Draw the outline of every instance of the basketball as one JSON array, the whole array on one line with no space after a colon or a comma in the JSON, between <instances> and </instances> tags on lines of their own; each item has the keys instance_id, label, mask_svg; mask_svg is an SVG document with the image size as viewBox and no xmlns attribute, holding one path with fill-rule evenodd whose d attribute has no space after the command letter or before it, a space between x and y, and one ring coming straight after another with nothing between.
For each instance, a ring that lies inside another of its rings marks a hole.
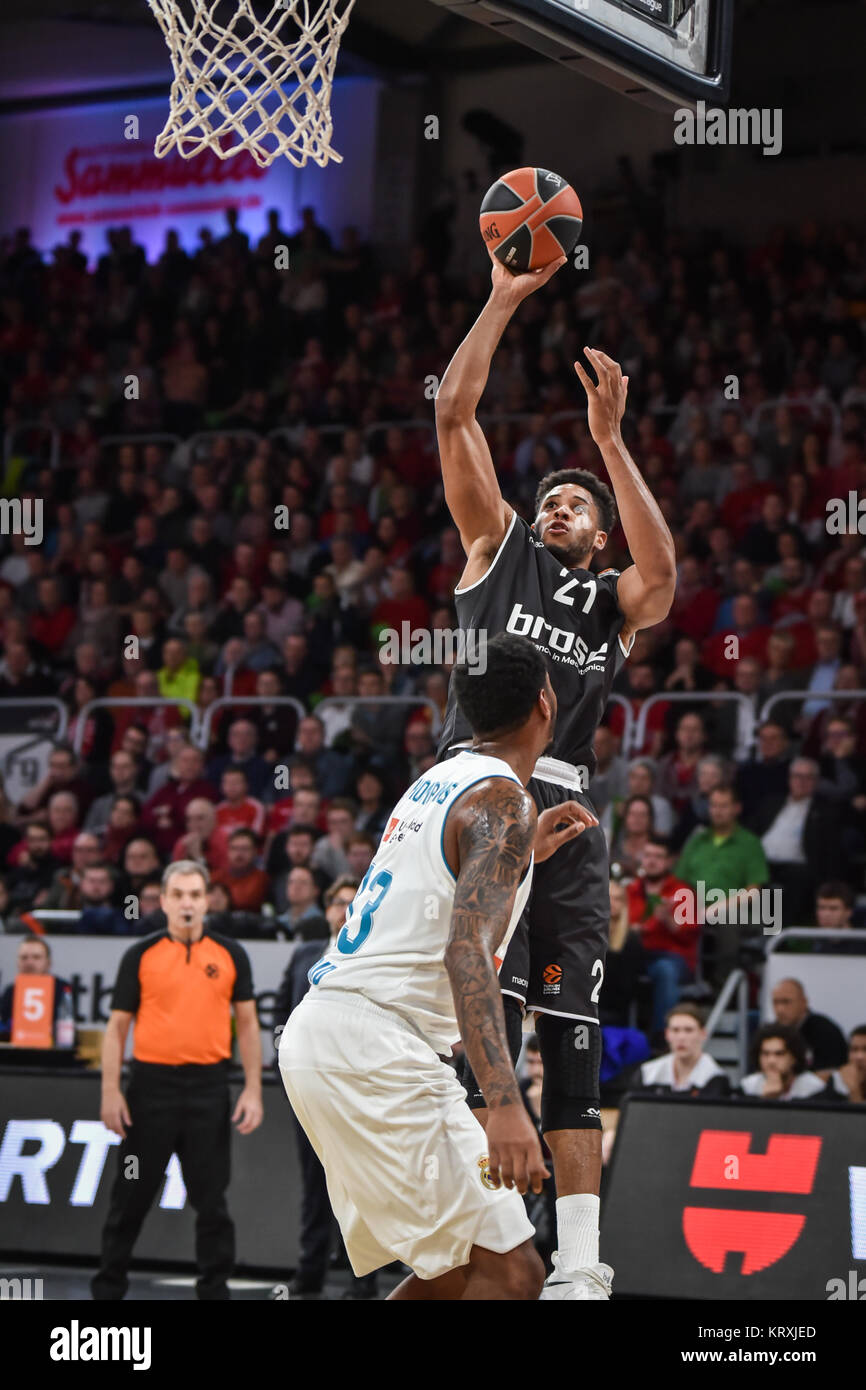
<instances>
[{"instance_id":1,"label":"basketball","mask_svg":"<svg viewBox=\"0 0 866 1390\"><path fill-rule=\"evenodd\" d=\"M543 268L564 254L570 256L580 236L583 218L581 203L574 189L559 175L541 168L524 167L505 174L490 187L481 204L480 225L482 236L497 258L514 273Z\"/></svg>"}]
</instances>

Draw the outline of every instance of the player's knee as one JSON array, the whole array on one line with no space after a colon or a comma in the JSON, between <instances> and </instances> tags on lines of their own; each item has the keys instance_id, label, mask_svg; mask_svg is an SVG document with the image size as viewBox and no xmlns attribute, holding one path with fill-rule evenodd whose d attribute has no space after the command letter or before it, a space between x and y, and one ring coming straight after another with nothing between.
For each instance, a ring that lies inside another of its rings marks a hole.
<instances>
[{"instance_id":1,"label":"player's knee","mask_svg":"<svg viewBox=\"0 0 866 1390\"><path fill-rule=\"evenodd\" d=\"M545 1272L543 1263L531 1241L528 1241L504 1255L502 1271L502 1291L505 1298L516 1301L533 1301L538 1299L544 1283Z\"/></svg>"},{"instance_id":2,"label":"player's knee","mask_svg":"<svg viewBox=\"0 0 866 1390\"><path fill-rule=\"evenodd\" d=\"M537 1030L544 1071L541 1110L542 1128L545 1133L561 1129L601 1129L599 1075L602 1049L600 1029L595 1023L582 1023L552 1015L542 1015Z\"/></svg>"}]
</instances>

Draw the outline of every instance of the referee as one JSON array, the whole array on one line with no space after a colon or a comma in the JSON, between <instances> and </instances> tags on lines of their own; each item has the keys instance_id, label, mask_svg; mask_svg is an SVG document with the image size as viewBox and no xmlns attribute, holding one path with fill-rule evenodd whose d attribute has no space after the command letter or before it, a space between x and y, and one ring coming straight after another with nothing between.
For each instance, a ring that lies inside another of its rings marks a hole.
<instances>
[{"instance_id":1,"label":"referee","mask_svg":"<svg viewBox=\"0 0 866 1390\"><path fill-rule=\"evenodd\" d=\"M140 1229L161 1185L170 1156L177 1153L189 1199L196 1213L197 1298L226 1301L235 1252L234 1227L224 1199L230 1176L230 1105L228 1073L231 1050L231 1011L234 1006L238 1044L245 1075L244 1087L231 1117L241 1134L249 1134L262 1122L261 1045L248 956L237 941L208 932L204 925L208 884L207 869L190 859L170 863L163 876L160 902L167 919L167 929L143 938L125 953L119 967L102 1054L101 1122L121 1137L118 1168L103 1232L100 1267L91 1284L94 1300L122 1300L128 1288L127 1270ZM135 1020L133 1055L126 1097L119 1087L127 1032Z\"/></svg>"}]
</instances>

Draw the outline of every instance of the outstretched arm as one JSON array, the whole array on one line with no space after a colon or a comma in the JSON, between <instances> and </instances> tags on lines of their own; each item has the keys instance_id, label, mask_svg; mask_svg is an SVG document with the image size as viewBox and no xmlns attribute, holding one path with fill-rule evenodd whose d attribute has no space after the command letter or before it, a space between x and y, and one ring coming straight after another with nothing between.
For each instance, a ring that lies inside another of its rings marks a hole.
<instances>
[{"instance_id":1,"label":"outstretched arm","mask_svg":"<svg viewBox=\"0 0 866 1390\"><path fill-rule=\"evenodd\" d=\"M501 543L511 517L511 509L503 500L487 442L475 414L487 382L493 355L513 314L524 298L549 280L565 257L542 270L514 276L497 260L493 258L492 289L487 304L450 362L436 395L436 424L446 501L468 557L474 545L490 557Z\"/></svg>"},{"instance_id":2,"label":"outstretched arm","mask_svg":"<svg viewBox=\"0 0 866 1390\"><path fill-rule=\"evenodd\" d=\"M620 427L626 404L628 377L623 377L620 365L599 350L586 348L585 352L596 371L598 384L594 383L579 361L575 363L575 370L587 393L589 428L607 467L633 563L619 578L618 599L626 620L621 634L624 644L635 631L664 621L673 601L676 583L676 562L673 538L661 512L623 441Z\"/></svg>"},{"instance_id":3,"label":"outstretched arm","mask_svg":"<svg viewBox=\"0 0 866 1390\"><path fill-rule=\"evenodd\" d=\"M460 798L446 825L446 848L459 857L451 930L444 957L464 1047L488 1107L487 1135L491 1176L525 1193L528 1185L538 1192L546 1174L536 1132L523 1107L510 1054L494 954L507 929L519 881L530 857L536 830L535 806L525 789L502 779L491 779Z\"/></svg>"}]
</instances>

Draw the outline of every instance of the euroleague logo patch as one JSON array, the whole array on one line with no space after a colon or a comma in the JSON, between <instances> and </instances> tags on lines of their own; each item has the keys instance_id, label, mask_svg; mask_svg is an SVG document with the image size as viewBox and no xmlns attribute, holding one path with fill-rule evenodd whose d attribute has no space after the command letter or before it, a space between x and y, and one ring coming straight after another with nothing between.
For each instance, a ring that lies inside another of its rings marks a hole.
<instances>
[{"instance_id":1,"label":"euroleague logo patch","mask_svg":"<svg viewBox=\"0 0 866 1390\"><path fill-rule=\"evenodd\" d=\"M478 1158L477 1163L480 1179L483 1185L490 1190L498 1190L498 1185L492 1178L490 1172L488 1155L484 1155Z\"/></svg>"},{"instance_id":2,"label":"euroleague logo patch","mask_svg":"<svg viewBox=\"0 0 866 1390\"><path fill-rule=\"evenodd\" d=\"M562 976L562 968L556 964L550 964L544 968L543 975L543 993L546 995L555 995L560 993Z\"/></svg>"},{"instance_id":3,"label":"euroleague logo patch","mask_svg":"<svg viewBox=\"0 0 866 1390\"><path fill-rule=\"evenodd\" d=\"M219 969L214 963L209 963L204 970L205 975L210 978L215 979L219 977Z\"/></svg>"}]
</instances>

